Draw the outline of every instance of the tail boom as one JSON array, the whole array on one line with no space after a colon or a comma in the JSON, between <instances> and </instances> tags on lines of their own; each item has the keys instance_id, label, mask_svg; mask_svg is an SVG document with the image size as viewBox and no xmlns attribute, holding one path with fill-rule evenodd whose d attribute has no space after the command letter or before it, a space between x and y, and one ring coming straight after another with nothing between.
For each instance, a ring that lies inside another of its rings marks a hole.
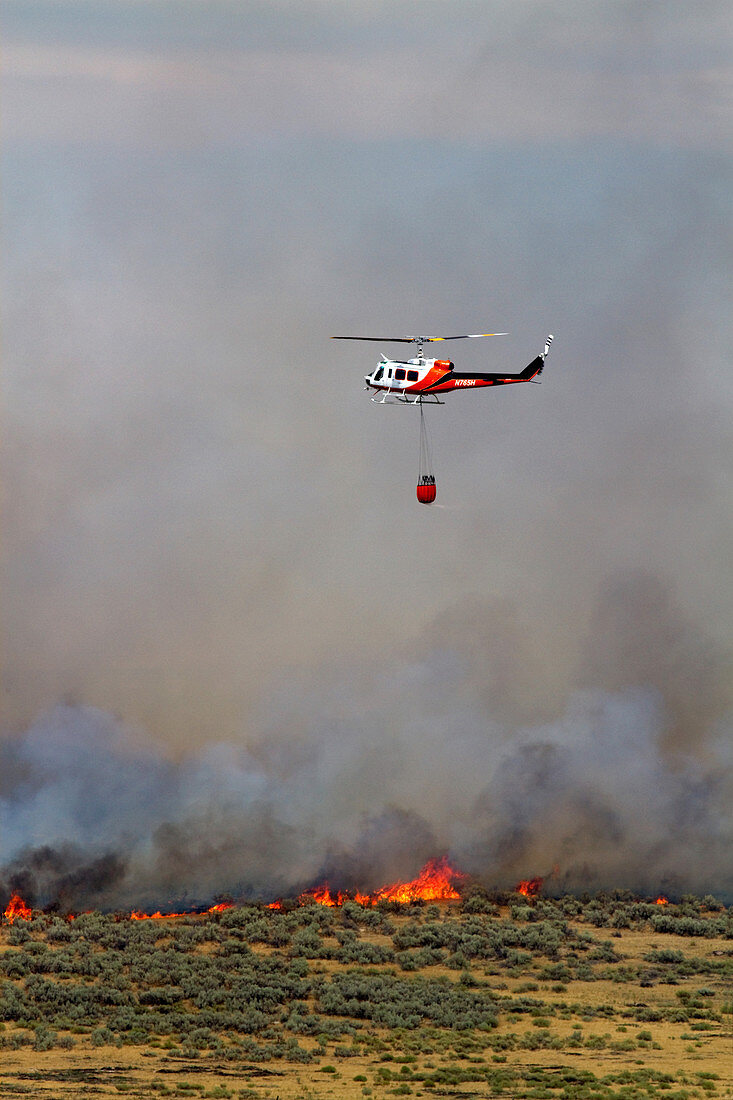
<instances>
[{"instance_id":1,"label":"tail boom","mask_svg":"<svg viewBox=\"0 0 733 1100\"><path fill-rule=\"evenodd\" d=\"M470 388L480 388L491 386L511 384L532 381L542 373L545 359L549 352L553 339L553 335L548 335L543 352L538 355L521 373L513 375L502 375L494 373L460 373L453 370L425 388L429 392L445 392L457 389Z\"/></svg>"}]
</instances>

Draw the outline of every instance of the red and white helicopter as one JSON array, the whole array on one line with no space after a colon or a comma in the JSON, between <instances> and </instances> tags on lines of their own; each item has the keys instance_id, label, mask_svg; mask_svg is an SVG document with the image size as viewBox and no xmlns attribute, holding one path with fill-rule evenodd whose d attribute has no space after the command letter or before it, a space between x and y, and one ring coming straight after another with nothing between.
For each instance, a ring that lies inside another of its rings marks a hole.
<instances>
[{"instance_id":1,"label":"red and white helicopter","mask_svg":"<svg viewBox=\"0 0 733 1100\"><path fill-rule=\"evenodd\" d=\"M382 354L380 361L372 373L364 377L365 389L373 391L371 401L417 405L420 409L420 457L416 499L423 504L433 504L436 498L436 481L432 467L432 459L423 410L426 404L443 404L439 396L457 389L473 389L526 382L538 382L554 337L548 334L543 351L519 374L506 374L482 372L457 372L452 361L423 357L423 347L426 343L462 339L471 339L504 335L508 333L484 333L444 337L409 337L389 338L336 336L331 339L373 341L387 343L397 342L417 345L417 357L406 360L393 360Z\"/></svg>"},{"instance_id":2,"label":"red and white helicopter","mask_svg":"<svg viewBox=\"0 0 733 1100\"><path fill-rule=\"evenodd\" d=\"M459 389L474 389L492 386L538 381L553 340L552 334L547 337L544 349L520 374L507 374L480 372L457 372L451 360L423 358L423 345L432 342L506 335L507 333L483 333L443 337L409 337L390 338L335 336L331 339L368 341L387 343L408 343L417 345L417 357L404 361L391 359L383 354L375 370L364 378L365 389L375 391L372 400L387 403L421 404L425 403L442 404L439 395Z\"/></svg>"}]
</instances>

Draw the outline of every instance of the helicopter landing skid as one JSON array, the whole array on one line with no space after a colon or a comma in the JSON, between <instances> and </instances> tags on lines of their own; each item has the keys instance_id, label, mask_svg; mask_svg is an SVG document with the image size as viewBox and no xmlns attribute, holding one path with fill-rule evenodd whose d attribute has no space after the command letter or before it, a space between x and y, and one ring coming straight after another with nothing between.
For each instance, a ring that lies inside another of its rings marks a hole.
<instances>
[{"instance_id":1,"label":"helicopter landing skid","mask_svg":"<svg viewBox=\"0 0 733 1100\"><path fill-rule=\"evenodd\" d=\"M409 396L393 392L384 392L381 397L373 396L369 399L374 403L389 404L396 404L419 405L427 404L436 405L442 405L446 403L440 400L436 394L418 394Z\"/></svg>"}]
</instances>

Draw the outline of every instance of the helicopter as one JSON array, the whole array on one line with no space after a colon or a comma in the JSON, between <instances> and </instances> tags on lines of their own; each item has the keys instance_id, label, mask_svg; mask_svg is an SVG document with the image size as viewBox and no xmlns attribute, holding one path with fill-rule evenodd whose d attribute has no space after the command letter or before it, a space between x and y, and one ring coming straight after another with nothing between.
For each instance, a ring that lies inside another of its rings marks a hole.
<instances>
[{"instance_id":1,"label":"helicopter","mask_svg":"<svg viewBox=\"0 0 733 1100\"><path fill-rule=\"evenodd\" d=\"M372 373L364 377L365 389L374 391L371 400L386 403L421 404L444 404L439 395L456 390L474 389L526 382L538 382L554 337L548 334L543 351L519 374L456 371L452 361L446 359L424 358L423 345L434 342L508 335L508 333L481 333L444 337L440 336L424 337L409 336L392 338L346 336L333 336L331 339L416 344L417 356L407 360L392 360L382 353L380 361Z\"/></svg>"},{"instance_id":2,"label":"helicopter","mask_svg":"<svg viewBox=\"0 0 733 1100\"><path fill-rule=\"evenodd\" d=\"M457 372L452 361L424 357L423 348L426 343L507 335L507 333L482 333L443 337L419 337L411 336L391 338L335 336L331 339L417 344L417 356L407 360L390 359L383 352L375 370L364 377L365 389L372 392L371 400L390 404L399 403L420 406L420 450L418 480L416 494L419 503L429 505L435 503L437 491L436 480L433 471L431 449L425 421L424 408L427 404L445 404L439 396L452 391L528 382L538 382L553 340L553 335L548 335L542 352L519 374L476 372Z\"/></svg>"}]
</instances>

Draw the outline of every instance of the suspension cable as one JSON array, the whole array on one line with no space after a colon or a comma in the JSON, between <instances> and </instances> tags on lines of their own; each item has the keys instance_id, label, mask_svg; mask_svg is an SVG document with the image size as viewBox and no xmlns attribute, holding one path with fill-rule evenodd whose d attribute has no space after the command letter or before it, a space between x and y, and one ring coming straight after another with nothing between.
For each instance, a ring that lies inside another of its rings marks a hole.
<instances>
[{"instance_id":1,"label":"suspension cable","mask_svg":"<svg viewBox=\"0 0 733 1100\"><path fill-rule=\"evenodd\" d=\"M420 441L419 464L419 476L418 481L422 484L434 484L435 480L433 470L432 451L425 418L423 401L420 404Z\"/></svg>"}]
</instances>

